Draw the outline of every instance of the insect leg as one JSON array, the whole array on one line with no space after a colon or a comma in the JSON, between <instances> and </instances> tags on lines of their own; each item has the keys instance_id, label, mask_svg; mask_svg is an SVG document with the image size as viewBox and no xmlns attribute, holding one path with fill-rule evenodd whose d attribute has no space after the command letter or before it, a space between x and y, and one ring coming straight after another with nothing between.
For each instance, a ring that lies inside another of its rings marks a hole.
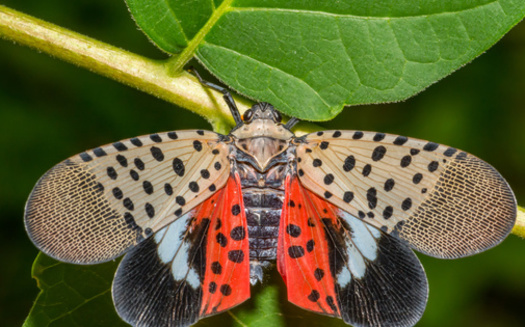
<instances>
[{"instance_id":1,"label":"insect leg","mask_svg":"<svg viewBox=\"0 0 525 327\"><path fill-rule=\"evenodd\" d=\"M199 79L200 83L206 86L219 92L223 93L223 97L229 108L233 117L237 127L243 124L240 113L230 92L226 88L207 81L203 80L198 72L191 67L189 70Z\"/></svg>"},{"instance_id":2,"label":"insect leg","mask_svg":"<svg viewBox=\"0 0 525 327\"><path fill-rule=\"evenodd\" d=\"M284 127L288 129L289 130L296 124L299 122L299 119L295 117L292 117L285 125Z\"/></svg>"}]
</instances>

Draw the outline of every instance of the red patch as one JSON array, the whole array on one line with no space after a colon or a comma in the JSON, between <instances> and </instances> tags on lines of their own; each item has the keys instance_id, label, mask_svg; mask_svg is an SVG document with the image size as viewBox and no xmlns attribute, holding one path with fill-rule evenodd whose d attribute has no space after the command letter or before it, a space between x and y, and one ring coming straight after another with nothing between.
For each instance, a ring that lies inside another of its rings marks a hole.
<instances>
[{"instance_id":1,"label":"red patch","mask_svg":"<svg viewBox=\"0 0 525 327\"><path fill-rule=\"evenodd\" d=\"M206 248L206 264L200 316L208 316L226 310L243 302L250 297L250 288L249 243L246 218L243 201L239 176L236 174L228 179L226 186L203 203L198 210L196 217L196 223L203 219L210 219L209 229L205 240Z\"/></svg>"},{"instance_id":2,"label":"red patch","mask_svg":"<svg viewBox=\"0 0 525 327\"><path fill-rule=\"evenodd\" d=\"M288 175L285 184L285 198L281 218L277 254L277 261L278 269L287 286L288 294L288 300L298 306L319 313L340 317L340 312L335 291L335 286L329 264L329 251L327 237L322 219L330 219L333 225L337 225L337 219L334 213L335 207L304 188L296 178L291 179Z\"/></svg>"}]
</instances>

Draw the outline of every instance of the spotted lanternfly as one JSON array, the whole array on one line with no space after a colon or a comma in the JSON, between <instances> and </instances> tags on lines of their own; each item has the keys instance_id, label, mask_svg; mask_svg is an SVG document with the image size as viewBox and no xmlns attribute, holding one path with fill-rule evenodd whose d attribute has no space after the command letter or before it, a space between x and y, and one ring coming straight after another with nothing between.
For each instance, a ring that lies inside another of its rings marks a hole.
<instances>
[{"instance_id":1,"label":"spotted lanternfly","mask_svg":"<svg viewBox=\"0 0 525 327\"><path fill-rule=\"evenodd\" d=\"M412 326L419 320L425 308L428 290L425 273L412 249L439 258L459 258L480 252L499 244L509 233L516 218L516 201L508 184L494 168L471 154L435 143L382 133L354 131L324 131L297 137L290 131L296 119L281 125L281 115L268 103L258 103L245 112L242 119L231 96L225 88L200 80L206 85L222 92L237 124L228 136L201 130L167 132L128 139L87 151L59 163L38 181L26 204L25 223L29 236L40 250L61 261L79 264L94 264L111 260L125 253L113 282L113 299L118 314L133 326L188 326L200 319L232 308L250 297L250 285L263 281L263 273L274 261L287 286L289 301L304 309L339 318L355 326Z\"/></svg>"}]
</instances>

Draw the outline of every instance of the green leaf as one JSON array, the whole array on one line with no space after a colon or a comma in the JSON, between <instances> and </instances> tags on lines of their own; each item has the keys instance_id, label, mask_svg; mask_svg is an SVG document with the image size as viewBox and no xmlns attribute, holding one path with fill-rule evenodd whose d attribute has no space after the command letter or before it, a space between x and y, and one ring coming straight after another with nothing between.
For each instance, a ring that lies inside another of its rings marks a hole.
<instances>
[{"instance_id":1,"label":"green leaf","mask_svg":"<svg viewBox=\"0 0 525 327\"><path fill-rule=\"evenodd\" d=\"M36 280L41 290L31 311L25 322L23 327L41 327L48 326L57 327L86 326L86 322L93 326L110 326L114 327L129 326L119 318L114 309L111 296L111 285L117 262L112 262L88 267L63 263L57 261L41 253L34 262L32 274Z\"/></svg>"},{"instance_id":2,"label":"green leaf","mask_svg":"<svg viewBox=\"0 0 525 327\"><path fill-rule=\"evenodd\" d=\"M23 327L38 327L51 326L56 327L87 326L108 327L129 326L121 320L115 311L111 296L111 285L118 262L111 262L92 266L65 264L40 253L34 263L33 268L33 276L37 281L41 290L31 311L25 322ZM287 301L286 288L279 274L274 269L269 271L269 280L252 288L252 294L251 299L228 312L219 314L199 321L194 327L219 326L227 326L236 327L240 326L261 327L269 326L273 327L288 326L309 322L309 326L338 327L348 326L342 320L328 317L300 309Z\"/></svg>"},{"instance_id":3,"label":"green leaf","mask_svg":"<svg viewBox=\"0 0 525 327\"><path fill-rule=\"evenodd\" d=\"M226 84L250 98L270 102L286 114L309 120L328 120L338 114L345 105L365 104L403 100L415 94L464 65L488 49L525 15L525 2L521 0L458 0L438 1L420 0L390 1L329 1L251 0L225 1L212 9L212 1L194 1L126 0L139 26L163 50L176 54L171 63L176 73L194 55L215 75Z\"/></svg>"}]
</instances>

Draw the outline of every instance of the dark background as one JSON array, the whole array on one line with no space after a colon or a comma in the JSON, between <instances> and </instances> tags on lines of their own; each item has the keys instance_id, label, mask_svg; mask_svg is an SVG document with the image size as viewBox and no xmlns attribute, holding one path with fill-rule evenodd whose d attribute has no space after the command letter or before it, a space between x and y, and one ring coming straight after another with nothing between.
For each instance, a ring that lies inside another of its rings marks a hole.
<instances>
[{"instance_id":1,"label":"dark background","mask_svg":"<svg viewBox=\"0 0 525 327\"><path fill-rule=\"evenodd\" d=\"M25 318L38 291L30 273L31 265L37 251L26 236L23 225L23 209L25 201L34 184L45 171L62 160L83 150L125 138L162 131L192 128L210 128L205 120L189 112L128 87L11 42L0 40L0 322L2 326L19 326ZM525 203L525 153L522 148L525 140L525 23L517 26L487 53L417 96L401 103L347 108L333 121L321 125L327 128L354 129L388 132L426 139L460 148L479 156L497 168L507 179L515 191L519 203ZM511 235L502 245L481 255L453 261L441 260L420 256L429 278L430 296L426 312L418 326L525 326L525 241ZM2 4L119 47L154 59L163 59L167 56L155 48L137 28L122 0L23 0L1 0Z\"/></svg>"}]
</instances>

